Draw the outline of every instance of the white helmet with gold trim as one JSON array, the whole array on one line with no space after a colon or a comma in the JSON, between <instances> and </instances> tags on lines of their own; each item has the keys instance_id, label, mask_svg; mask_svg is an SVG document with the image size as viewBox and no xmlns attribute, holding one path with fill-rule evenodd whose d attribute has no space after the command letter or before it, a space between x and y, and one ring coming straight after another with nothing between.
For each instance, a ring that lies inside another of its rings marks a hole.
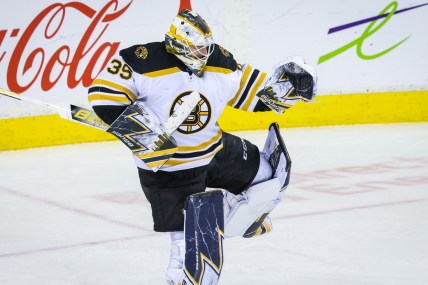
<instances>
[{"instance_id":1,"label":"white helmet with gold trim","mask_svg":"<svg viewBox=\"0 0 428 285\"><path fill-rule=\"evenodd\" d=\"M174 19L169 32L166 33L165 40L166 48L168 52L173 54L181 61L197 76L202 76L204 69L209 57L212 53L214 48L214 42L211 29L203 19L195 12L185 9L180 12Z\"/></svg>"}]
</instances>

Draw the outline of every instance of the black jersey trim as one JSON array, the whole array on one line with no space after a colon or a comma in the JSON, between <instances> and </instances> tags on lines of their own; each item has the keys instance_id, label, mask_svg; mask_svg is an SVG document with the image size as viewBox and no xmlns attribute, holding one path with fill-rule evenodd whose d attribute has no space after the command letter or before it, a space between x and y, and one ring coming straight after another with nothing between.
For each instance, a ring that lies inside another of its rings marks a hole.
<instances>
[{"instance_id":1,"label":"black jersey trim","mask_svg":"<svg viewBox=\"0 0 428 285\"><path fill-rule=\"evenodd\" d=\"M132 69L134 71L140 74L144 74L177 67L181 70L183 70L183 66L182 66L175 60L175 56L167 52L165 46L165 42L163 41L161 42L155 42L144 44L135 45L122 50L119 53L122 58Z\"/></svg>"},{"instance_id":2,"label":"black jersey trim","mask_svg":"<svg viewBox=\"0 0 428 285\"><path fill-rule=\"evenodd\" d=\"M170 155L165 155L161 156L157 156L150 158L144 158L144 163L149 163L159 161L166 160L170 158ZM154 154L156 153L155 151ZM137 156L138 158L138 155Z\"/></svg>"},{"instance_id":3,"label":"black jersey trim","mask_svg":"<svg viewBox=\"0 0 428 285\"><path fill-rule=\"evenodd\" d=\"M252 74L243 93L240 98L238 102L235 106L235 108L239 108L245 100L247 98L249 90L251 89L258 76L260 73L260 71L256 69L254 69Z\"/></svg>"},{"instance_id":4,"label":"black jersey trim","mask_svg":"<svg viewBox=\"0 0 428 285\"><path fill-rule=\"evenodd\" d=\"M89 96L91 93L98 93L100 92L110 94L122 95L126 96L129 100L130 102L134 102L133 101L126 93L119 91L113 90L109 88L104 87L94 86L89 88L88 92Z\"/></svg>"},{"instance_id":5,"label":"black jersey trim","mask_svg":"<svg viewBox=\"0 0 428 285\"><path fill-rule=\"evenodd\" d=\"M216 44L215 43L213 53L211 54L209 58L206 66L208 66L214 68L219 68L228 69L232 71L233 72L237 70L238 66L232 54L224 49L224 48Z\"/></svg>"}]
</instances>

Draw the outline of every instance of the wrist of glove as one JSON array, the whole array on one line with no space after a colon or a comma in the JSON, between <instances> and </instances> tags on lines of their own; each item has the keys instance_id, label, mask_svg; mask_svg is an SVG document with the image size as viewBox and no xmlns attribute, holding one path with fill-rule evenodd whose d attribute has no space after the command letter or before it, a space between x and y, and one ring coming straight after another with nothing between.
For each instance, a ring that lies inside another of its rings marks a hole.
<instances>
[{"instance_id":1,"label":"wrist of glove","mask_svg":"<svg viewBox=\"0 0 428 285\"><path fill-rule=\"evenodd\" d=\"M314 68L308 65L299 56L279 64L274 67L265 85L257 94L261 101L274 111L279 114L283 113L287 109L294 105L299 100L306 102L312 101L315 96L317 88L317 77Z\"/></svg>"}]
</instances>

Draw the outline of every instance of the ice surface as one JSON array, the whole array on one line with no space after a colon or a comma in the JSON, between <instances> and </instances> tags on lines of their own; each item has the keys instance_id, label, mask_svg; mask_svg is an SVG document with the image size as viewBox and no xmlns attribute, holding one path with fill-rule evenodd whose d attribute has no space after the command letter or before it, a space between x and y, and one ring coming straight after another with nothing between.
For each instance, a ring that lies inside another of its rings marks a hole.
<instances>
[{"instance_id":1,"label":"ice surface","mask_svg":"<svg viewBox=\"0 0 428 285\"><path fill-rule=\"evenodd\" d=\"M252 239L230 238L225 240L224 263L220 284L296 284L303 285L360 284L369 285L428 284L428 123L369 125L291 129L281 129L293 162L291 180L286 199L272 213L274 229L269 235ZM153 233L150 208L139 186L138 177L131 154L120 142L106 142L4 152L0 152L0 284L18 285L164 284L164 273L169 257L169 234ZM262 148L268 131L237 132Z\"/></svg>"}]
</instances>

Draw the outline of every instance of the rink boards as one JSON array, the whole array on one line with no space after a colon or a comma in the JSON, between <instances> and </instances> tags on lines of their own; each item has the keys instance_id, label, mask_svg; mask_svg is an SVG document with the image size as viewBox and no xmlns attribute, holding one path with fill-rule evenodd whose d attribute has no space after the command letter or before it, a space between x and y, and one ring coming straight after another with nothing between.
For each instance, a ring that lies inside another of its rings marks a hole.
<instances>
[{"instance_id":1,"label":"rink boards","mask_svg":"<svg viewBox=\"0 0 428 285\"><path fill-rule=\"evenodd\" d=\"M377 93L365 94L354 94L327 96L318 96L314 103L307 104L300 102L281 116L276 115L272 112L256 113L250 113L230 108L226 108L218 123L227 131L266 129L272 121L278 122L281 128L332 125L408 122L428 121L428 103L425 99L428 94L428 91L415 91L413 92ZM111 140L116 139L108 133L65 120L56 115L46 115L20 118L6 119L0 121L0 150L7 150L85 142Z\"/></svg>"}]
</instances>

